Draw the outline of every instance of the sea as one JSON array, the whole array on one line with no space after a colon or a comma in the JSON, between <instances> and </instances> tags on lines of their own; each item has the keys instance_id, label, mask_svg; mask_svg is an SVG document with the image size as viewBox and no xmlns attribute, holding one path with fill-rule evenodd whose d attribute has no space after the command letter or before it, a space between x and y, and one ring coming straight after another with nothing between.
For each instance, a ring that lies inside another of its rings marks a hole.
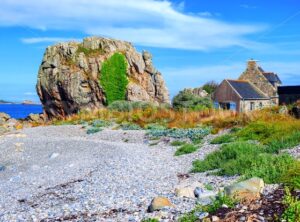
<instances>
[{"instance_id":1,"label":"sea","mask_svg":"<svg viewBox=\"0 0 300 222\"><path fill-rule=\"evenodd\" d=\"M29 114L33 113L34 114L38 114L43 112L42 106L40 105L15 104L0 104L0 112L3 112L9 114L12 118L19 119L26 118Z\"/></svg>"}]
</instances>

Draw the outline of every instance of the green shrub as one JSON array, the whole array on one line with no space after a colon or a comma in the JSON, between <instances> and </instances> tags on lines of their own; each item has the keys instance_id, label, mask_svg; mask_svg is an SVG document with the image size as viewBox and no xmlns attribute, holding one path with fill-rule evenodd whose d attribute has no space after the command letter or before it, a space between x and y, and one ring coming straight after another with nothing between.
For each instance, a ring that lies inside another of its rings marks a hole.
<instances>
[{"instance_id":1,"label":"green shrub","mask_svg":"<svg viewBox=\"0 0 300 222\"><path fill-rule=\"evenodd\" d=\"M202 89L206 91L207 93L211 95L212 94L213 94L216 89L217 89L218 85L216 82L212 81L210 81L203 85Z\"/></svg>"},{"instance_id":2,"label":"green shrub","mask_svg":"<svg viewBox=\"0 0 300 222\"><path fill-rule=\"evenodd\" d=\"M87 134L92 134L102 131L103 129L99 127L92 127L87 130Z\"/></svg>"},{"instance_id":3,"label":"green shrub","mask_svg":"<svg viewBox=\"0 0 300 222\"><path fill-rule=\"evenodd\" d=\"M288 155L284 154L280 155L276 155L265 153L264 147L260 145L243 142L234 143L228 144L223 145L221 149L210 154L206 157L203 161L197 160L193 162L193 172L204 172L210 170L214 170L219 169L216 173L218 175L226 175L230 176L237 175L243 175L245 179L253 177L258 177L263 178L266 183L276 183L280 182L281 178L294 163L295 165L295 160Z\"/></svg>"},{"instance_id":4,"label":"green shrub","mask_svg":"<svg viewBox=\"0 0 300 222\"><path fill-rule=\"evenodd\" d=\"M100 83L104 91L106 98L106 102L108 105L115 101L120 100L124 100L126 95L126 91L128 83L127 74L127 63L124 55L120 53L115 53L106 61L102 64Z\"/></svg>"},{"instance_id":5,"label":"green shrub","mask_svg":"<svg viewBox=\"0 0 300 222\"><path fill-rule=\"evenodd\" d=\"M203 206L202 209L205 213L206 212L213 214L219 209L223 206L221 205L227 205L229 209L230 208L234 208L235 204L237 204L237 201L226 195L222 193L219 193L213 201L212 203L206 206Z\"/></svg>"},{"instance_id":6,"label":"green shrub","mask_svg":"<svg viewBox=\"0 0 300 222\"><path fill-rule=\"evenodd\" d=\"M170 145L175 146L181 146L186 144L186 142L184 141L176 140L170 143L172 144Z\"/></svg>"},{"instance_id":7,"label":"green shrub","mask_svg":"<svg viewBox=\"0 0 300 222\"><path fill-rule=\"evenodd\" d=\"M145 127L145 129L150 130L162 130L166 129L166 127L162 125L155 123L150 123L152 124L147 124Z\"/></svg>"},{"instance_id":8,"label":"green shrub","mask_svg":"<svg viewBox=\"0 0 300 222\"><path fill-rule=\"evenodd\" d=\"M155 109L156 107L155 105L149 102L136 101L136 102L120 100L119 101L115 101L111 103L108 107L109 110L123 112L129 112L135 109L145 110L148 109Z\"/></svg>"},{"instance_id":9,"label":"green shrub","mask_svg":"<svg viewBox=\"0 0 300 222\"><path fill-rule=\"evenodd\" d=\"M149 130L147 134L153 137L164 137L162 136L180 139L189 139L193 141L195 141L203 138L210 133L211 129L212 128L207 127L205 128L197 128L183 129L171 128L173 129L155 130Z\"/></svg>"},{"instance_id":10,"label":"green shrub","mask_svg":"<svg viewBox=\"0 0 300 222\"><path fill-rule=\"evenodd\" d=\"M79 54L79 53L83 53L87 56L102 54L104 54L104 52L101 48L97 49L92 49L86 48L81 45L79 45L76 53Z\"/></svg>"},{"instance_id":11,"label":"green shrub","mask_svg":"<svg viewBox=\"0 0 300 222\"><path fill-rule=\"evenodd\" d=\"M272 140L267 141L267 152L273 153L277 153L281 150L283 149L292 148L300 143L300 131L294 131L296 132L292 132L286 135L284 135L284 134L276 138L273 137Z\"/></svg>"},{"instance_id":12,"label":"green shrub","mask_svg":"<svg viewBox=\"0 0 300 222\"><path fill-rule=\"evenodd\" d=\"M175 151L175 156L178 156L186 154L192 153L198 150L198 147L191 144L186 144L177 149L176 153Z\"/></svg>"},{"instance_id":13,"label":"green shrub","mask_svg":"<svg viewBox=\"0 0 300 222\"><path fill-rule=\"evenodd\" d=\"M109 127L113 125L112 122L107 121L103 120L95 120L92 122L92 126L95 127Z\"/></svg>"},{"instance_id":14,"label":"green shrub","mask_svg":"<svg viewBox=\"0 0 300 222\"><path fill-rule=\"evenodd\" d=\"M286 173L282 176L281 181L282 182L286 185L291 189L300 189L300 163L298 162L297 162L289 169L288 169Z\"/></svg>"},{"instance_id":15,"label":"green shrub","mask_svg":"<svg viewBox=\"0 0 300 222\"><path fill-rule=\"evenodd\" d=\"M140 222L159 222L159 220L154 218L146 218L148 219L144 219Z\"/></svg>"},{"instance_id":16,"label":"green shrub","mask_svg":"<svg viewBox=\"0 0 300 222\"><path fill-rule=\"evenodd\" d=\"M172 103L174 108L177 109L186 109L198 111L204 110L210 108L212 108L212 102L210 98L204 98L197 96L186 90L182 90L184 91L179 92L179 94L174 97Z\"/></svg>"},{"instance_id":17,"label":"green shrub","mask_svg":"<svg viewBox=\"0 0 300 222\"><path fill-rule=\"evenodd\" d=\"M233 135L231 134L227 134L214 138L211 142L211 144L220 144L234 142L234 138L235 139Z\"/></svg>"},{"instance_id":18,"label":"green shrub","mask_svg":"<svg viewBox=\"0 0 300 222\"><path fill-rule=\"evenodd\" d=\"M141 130L142 129L139 125L131 123L122 123L120 126L121 129L126 130Z\"/></svg>"},{"instance_id":19,"label":"green shrub","mask_svg":"<svg viewBox=\"0 0 300 222\"><path fill-rule=\"evenodd\" d=\"M206 184L204 185L205 189L212 191L213 190L214 190L213 186L210 184Z\"/></svg>"},{"instance_id":20,"label":"green shrub","mask_svg":"<svg viewBox=\"0 0 300 222\"><path fill-rule=\"evenodd\" d=\"M216 199L210 204L205 206L199 205L198 205L191 211L181 216L178 221L181 222L195 222L199 221L199 219L197 215L197 213L203 212L207 212L211 214L213 214L224 205L227 205L229 209L230 208L234 208L235 204L237 204L237 201L221 193L219 193L216 197Z\"/></svg>"},{"instance_id":21,"label":"green shrub","mask_svg":"<svg viewBox=\"0 0 300 222\"><path fill-rule=\"evenodd\" d=\"M300 201L297 197L293 197L289 189L287 187L285 190L285 195L283 201L284 206L285 204L285 210L282 216L281 215L281 219L287 222L300 222Z\"/></svg>"}]
</instances>

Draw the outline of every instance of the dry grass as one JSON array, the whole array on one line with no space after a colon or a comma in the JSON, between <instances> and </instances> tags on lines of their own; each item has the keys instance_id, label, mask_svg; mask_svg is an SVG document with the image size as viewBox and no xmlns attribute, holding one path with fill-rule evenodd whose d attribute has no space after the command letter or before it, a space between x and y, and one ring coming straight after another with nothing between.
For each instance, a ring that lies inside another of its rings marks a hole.
<instances>
[{"instance_id":1,"label":"dry grass","mask_svg":"<svg viewBox=\"0 0 300 222\"><path fill-rule=\"evenodd\" d=\"M169 128L194 128L200 125L208 125L214 127L214 132L218 132L220 130L230 128L237 126L245 126L252 122L260 121L265 122L280 122L285 123L292 122L295 124L295 119L291 116L278 113L278 108L272 108L246 113L238 113L230 111L209 109L202 111L178 111L171 109L157 107L155 108L150 108L143 110L137 109L127 112L112 111L104 108L90 112L85 111L78 114L69 116L62 119L51 120L48 124L62 125L63 124L77 124L83 122L88 122L99 119L121 123L127 122L136 124L142 127L152 123L160 124Z\"/></svg>"}]
</instances>

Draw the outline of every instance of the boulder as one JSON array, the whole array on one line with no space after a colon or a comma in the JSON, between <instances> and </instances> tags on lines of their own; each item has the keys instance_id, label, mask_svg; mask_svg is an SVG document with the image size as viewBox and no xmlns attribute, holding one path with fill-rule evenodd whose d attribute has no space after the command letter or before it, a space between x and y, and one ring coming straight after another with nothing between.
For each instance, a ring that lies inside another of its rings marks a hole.
<instances>
[{"instance_id":1,"label":"boulder","mask_svg":"<svg viewBox=\"0 0 300 222\"><path fill-rule=\"evenodd\" d=\"M253 200L258 199L263 191L264 187L264 182L262 179L255 177L241 182L239 182L234 184L226 187L224 188L225 194L231 197L235 198L239 200Z\"/></svg>"},{"instance_id":2,"label":"boulder","mask_svg":"<svg viewBox=\"0 0 300 222\"><path fill-rule=\"evenodd\" d=\"M189 184L190 183L185 182L180 184L175 187L175 192L176 196L180 197L195 198L195 192L194 194L195 189L200 188L204 187L203 186L202 184L198 182L194 182Z\"/></svg>"},{"instance_id":3,"label":"boulder","mask_svg":"<svg viewBox=\"0 0 300 222\"><path fill-rule=\"evenodd\" d=\"M169 94L164 81L160 72L155 69L152 62L152 55L148 52L144 51L142 54L137 52L131 43L107 38L95 37L84 38L82 43L75 42L59 43L46 49L42 63L39 69L37 85L37 91L44 108L44 112L48 118L57 117L62 117L76 113L81 110L91 110L103 107L106 101L105 94L99 82L102 64L116 52L124 54L128 64L128 68L127 72L129 83L127 89L127 100L132 101L143 101L152 102L157 104L164 103L170 103Z\"/></svg>"},{"instance_id":4,"label":"boulder","mask_svg":"<svg viewBox=\"0 0 300 222\"><path fill-rule=\"evenodd\" d=\"M155 197L151 202L150 206L148 208L148 212L153 212L161 209L167 207L173 207L173 206L169 199L164 197Z\"/></svg>"}]
</instances>

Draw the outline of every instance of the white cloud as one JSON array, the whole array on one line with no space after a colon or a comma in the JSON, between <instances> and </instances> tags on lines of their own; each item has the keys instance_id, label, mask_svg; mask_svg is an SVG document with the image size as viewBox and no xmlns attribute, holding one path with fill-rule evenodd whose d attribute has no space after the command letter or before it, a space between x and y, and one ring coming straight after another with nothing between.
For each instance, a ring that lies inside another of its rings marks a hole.
<instances>
[{"instance_id":1,"label":"white cloud","mask_svg":"<svg viewBox=\"0 0 300 222\"><path fill-rule=\"evenodd\" d=\"M86 34L93 35L102 35L127 40L140 45L158 47L197 50L205 50L235 46L247 48L251 48L255 43L247 39L247 35L254 34L263 30L266 26L256 25L232 24L209 18L205 18L198 16L185 14L168 0L128 0L124 1L116 0L95 0L91 1L83 0L28 0L24 1L16 0L1 0L0 15L0 26L22 26L45 30L72 30L81 31ZM180 8L184 7L184 4L179 4Z\"/></svg>"},{"instance_id":2,"label":"white cloud","mask_svg":"<svg viewBox=\"0 0 300 222\"><path fill-rule=\"evenodd\" d=\"M24 43L29 44L41 43L50 42L50 43L52 42L56 42L73 41L81 41L80 39L68 38L52 37L39 37L37 38L23 38L20 40Z\"/></svg>"}]
</instances>

